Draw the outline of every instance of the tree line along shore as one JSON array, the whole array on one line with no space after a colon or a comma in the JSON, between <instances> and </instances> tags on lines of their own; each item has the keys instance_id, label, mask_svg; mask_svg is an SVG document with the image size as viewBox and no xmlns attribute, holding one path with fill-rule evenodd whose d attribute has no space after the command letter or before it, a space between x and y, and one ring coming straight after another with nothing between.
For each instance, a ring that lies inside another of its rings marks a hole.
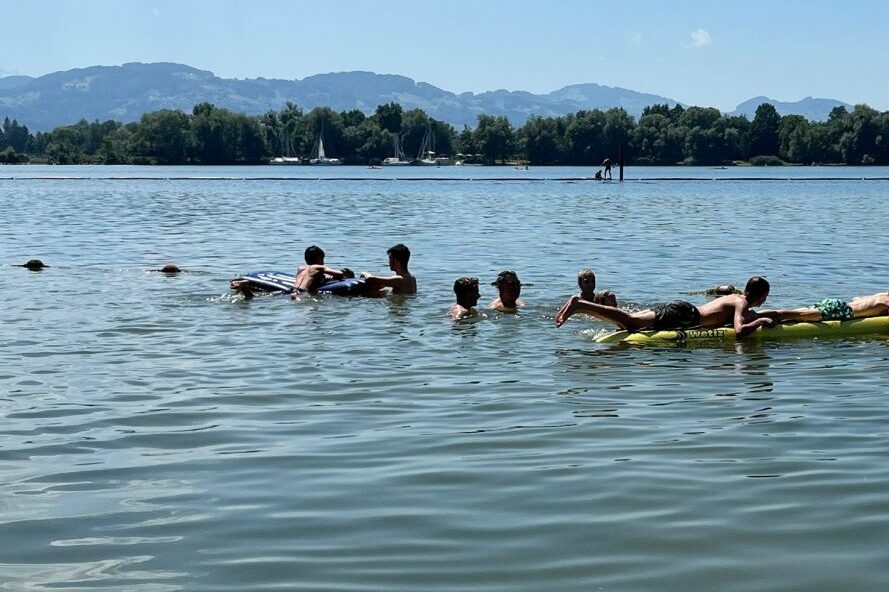
<instances>
[{"instance_id":1,"label":"tree line along shore","mask_svg":"<svg viewBox=\"0 0 889 592\"><path fill-rule=\"evenodd\" d=\"M627 165L766 165L803 164L889 165L889 112L880 112L865 105L834 108L825 122L810 121L799 115L781 116L771 104L759 105L753 117L725 115L715 108L649 105L637 120L621 108L587 110L555 117L533 116L516 128L504 116L479 115L476 127L456 131L452 125L429 117L422 109L405 110L395 102L381 105L369 116L357 109L340 112L321 106L306 112L290 102L281 110L252 117L202 102L189 113L167 109L145 113L137 123L85 121L32 135L26 126L5 117L0 135L0 163L216 165L251 165L268 163L274 157L310 158L322 137L326 155L347 164L377 165L402 150L407 159L421 158L425 150L469 164L509 164L599 166L607 156L615 161L622 144Z\"/></svg>"}]
</instances>

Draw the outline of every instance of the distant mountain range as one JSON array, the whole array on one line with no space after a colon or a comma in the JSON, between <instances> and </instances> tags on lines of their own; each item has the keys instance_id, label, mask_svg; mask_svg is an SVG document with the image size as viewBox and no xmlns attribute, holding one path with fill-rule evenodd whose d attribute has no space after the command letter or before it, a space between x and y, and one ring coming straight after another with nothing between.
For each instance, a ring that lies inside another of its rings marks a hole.
<instances>
[{"instance_id":1,"label":"distant mountain range","mask_svg":"<svg viewBox=\"0 0 889 592\"><path fill-rule=\"evenodd\" d=\"M738 105L732 115L745 115L752 119L758 106L764 103L768 103L774 106L781 116L793 114L800 115L811 121L822 121L827 119L832 109L838 106L844 107L848 110L852 110L853 106L837 100L829 99L808 97L796 102L783 102L774 100L764 96L758 96Z\"/></svg>"},{"instance_id":2,"label":"distant mountain range","mask_svg":"<svg viewBox=\"0 0 889 592\"><path fill-rule=\"evenodd\" d=\"M546 94L500 90L488 92L456 94L403 76L358 72L320 74L300 80L219 78L210 72L175 63L129 63L122 66L97 66L54 73L39 77L11 76L0 78L0 116L18 120L32 131L46 131L84 119L104 121L110 119L126 122L137 121L143 113L168 108L189 112L199 102L208 102L238 112L258 114L283 108L289 100L307 111L318 106L328 106L338 111L359 109L369 114L380 104L397 102L407 109L420 108L434 118L451 123L459 130L465 125L475 126L479 114L504 115L515 125L522 125L531 115L558 116L587 109L621 107L637 118L648 104L676 105L677 101L665 97L591 83L574 85ZM823 120L840 101L807 98L797 103L778 103L762 96L741 104L736 112L751 116L761 102L772 102L781 114L799 113L811 120Z\"/></svg>"}]
</instances>

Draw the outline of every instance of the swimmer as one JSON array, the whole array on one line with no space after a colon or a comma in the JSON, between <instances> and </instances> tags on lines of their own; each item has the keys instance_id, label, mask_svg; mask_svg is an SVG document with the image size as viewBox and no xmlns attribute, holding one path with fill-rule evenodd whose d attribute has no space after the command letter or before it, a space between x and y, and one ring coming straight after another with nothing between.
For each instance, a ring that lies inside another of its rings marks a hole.
<instances>
[{"instance_id":1,"label":"swimmer","mask_svg":"<svg viewBox=\"0 0 889 592\"><path fill-rule=\"evenodd\" d=\"M158 272L171 275L180 273L184 271L174 263L167 263L162 268L156 269L152 269L147 271Z\"/></svg>"},{"instance_id":2,"label":"swimmer","mask_svg":"<svg viewBox=\"0 0 889 592\"><path fill-rule=\"evenodd\" d=\"M616 295L612 291L608 290L600 292L596 292L596 276L592 269L585 268L578 273L577 280L578 285L581 291L579 296L582 300L613 307L618 307Z\"/></svg>"},{"instance_id":3,"label":"swimmer","mask_svg":"<svg viewBox=\"0 0 889 592\"><path fill-rule=\"evenodd\" d=\"M40 271L46 268L50 267L38 259L32 259L23 264L14 264L13 266L26 268L31 271Z\"/></svg>"},{"instance_id":4,"label":"swimmer","mask_svg":"<svg viewBox=\"0 0 889 592\"><path fill-rule=\"evenodd\" d=\"M327 281L344 279L355 275L347 268L338 269L327 267L324 263L325 253L320 247L313 245L305 249L304 256L306 265L300 266L297 270L293 289L292 298L297 299L299 294L313 294Z\"/></svg>"},{"instance_id":5,"label":"swimmer","mask_svg":"<svg viewBox=\"0 0 889 592\"><path fill-rule=\"evenodd\" d=\"M723 296L735 294L740 294L744 293L733 285L729 284L725 284L723 285L719 285L713 288L704 291L704 294L711 296Z\"/></svg>"},{"instance_id":6,"label":"swimmer","mask_svg":"<svg viewBox=\"0 0 889 592\"><path fill-rule=\"evenodd\" d=\"M557 327L562 326L574 313L583 312L613 323L628 331L636 331L648 329L659 330L683 329L698 326L710 328L732 325L738 339L745 336L761 326L770 327L775 325L775 319L760 316L751 308L762 305L768 297L770 288L769 283L764 278L757 276L749 279L743 295L730 295L722 296L699 307L685 301L675 301L658 307L633 313L614 307L602 305L584 300L576 295L571 297L556 314L555 321Z\"/></svg>"},{"instance_id":7,"label":"swimmer","mask_svg":"<svg viewBox=\"0 0 889 592\"><path fill-rule=\"evenodd\" d=\"M390 288L392 294L401 294L405 295L416 294L417 290L416 278L408 271L408 264L411 254L409 248L400 242L387 250L390 270L394 271L394 275L385 277L372 275L366 272L362 274L369 292L378 292L385 288Z\"/></svg>"},{"instance_id":8,"label":"swimmer","mask_svg":"<svg viewBox=\"0 0 889 592\"><path fill-rule=\"evenodd\" d=\"M477 304L480 297L478 278L472 277L461 277L455 281L453 288L456 298L456 302L449 310L450 317L454 320L461 320L476 314L474 308Z\"/></svg>"},{"instance_id":9,"label":"swimmer","mask_svg":"<svg viewBox=\"0 0 889 592\"><path fill-rule=\"evenodd\" d=\"M491 284L498 288L499 296L490 303L489 308L506 313L516 313L520 307L524 307L525 303L519 299L521 291L521 283L515 271L502 271Z\"/></svg>"},{"instance_id":10,"label":"swimmer","mask_svg":"<svg viewBox=\"0 0 889 592\"><path fill-rule=\"evenodd\" d=\"M255 294L250 285L250 282L246 280L232 280L230 283L230 288L244 296L245 299L252 299L255 295Z\"/></svg>"}]
</instances>

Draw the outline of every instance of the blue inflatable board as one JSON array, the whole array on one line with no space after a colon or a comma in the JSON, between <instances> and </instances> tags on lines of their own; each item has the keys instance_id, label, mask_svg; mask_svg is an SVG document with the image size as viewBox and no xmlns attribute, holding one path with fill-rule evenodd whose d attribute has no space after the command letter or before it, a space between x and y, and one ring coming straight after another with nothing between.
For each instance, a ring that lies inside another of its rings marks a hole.
<instances>
[{"instance_id":1,"label":"blue inflatable board","mask_svg":"<svg viewBox=\"0 0 889 592\"><path fill-rule=\"evenodd\" d=\"M253 288L271 293L291 293L295 282L295 276L284 272L270 270L247 273L239 279L248 281ZM317 293L348 296L353 295L360 295L363 291L365 283L363 279L350 278L328 282L320 287Z\"/></svg>"}]
</instances>

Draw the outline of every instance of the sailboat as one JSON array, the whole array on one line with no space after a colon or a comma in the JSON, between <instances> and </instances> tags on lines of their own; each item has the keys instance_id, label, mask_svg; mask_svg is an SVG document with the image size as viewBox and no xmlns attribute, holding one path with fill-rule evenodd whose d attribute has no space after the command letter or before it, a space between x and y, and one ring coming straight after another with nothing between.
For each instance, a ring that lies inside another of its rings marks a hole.
<instances>
[{"instance_id":1,"label":"sailboat","mask_svg":"<svg viewBox=\"0 0 889 592\"><path fill-rule=\"evenodd\" d=\"M382 164L385 166L402 166L411 164L410 161L406 160L400 141L399 136L393 134L394 146L394 156L385 158Z\"/></svg>"},{"instance_id":2,"label":"sailboat","mask_svg":"<svg viewBox=\"0 0 889 592\"><path fill-rule=\"evenodd\" d=\"M324 128L323 124L318 138L317 147L317 157L309 159L309 164L314 165L340 165L343 163L337 158L328 158L325 154L323 142L323 136Z\"/></svg>"},{"instance_id":3,"label":"sailboat","mask_svg":"<svg viewBox=\"0 0 889 592\"><path fill-rule=\"evenodd\" d=\"M301 164L301 160L299 157L293 156L292 146L289 135L286 130L281 130L280 134L281 138L281 156L273 158L269 161L269 165L297 165Z\"/></svg>"},{"instance_id":4,"label":"sailboat","mask_svg":"<svg viewBox=\"0 0 889 592\"><path fill-rule=\"evenodd\" d=\"M429 123L421 144L420 150L416 159L413 164L421 166L436 166L434 147L434 136L432 132L432 128L431 123Z\"/></svg>"},{"instance_id":5,"label":"sailboat","mask_svg":"<svg viewBox=\"0 0 889 592\"><path fill-rule=\"evenodd\" d=\"M423 139L418 157L412 164L423 166L448 166L452 164L450 159L446 156L437 157L434 150L435 144L435 137L432 130L432 125L430 121L427 127L427 131Z\"/></svg>"}]
</instances>

